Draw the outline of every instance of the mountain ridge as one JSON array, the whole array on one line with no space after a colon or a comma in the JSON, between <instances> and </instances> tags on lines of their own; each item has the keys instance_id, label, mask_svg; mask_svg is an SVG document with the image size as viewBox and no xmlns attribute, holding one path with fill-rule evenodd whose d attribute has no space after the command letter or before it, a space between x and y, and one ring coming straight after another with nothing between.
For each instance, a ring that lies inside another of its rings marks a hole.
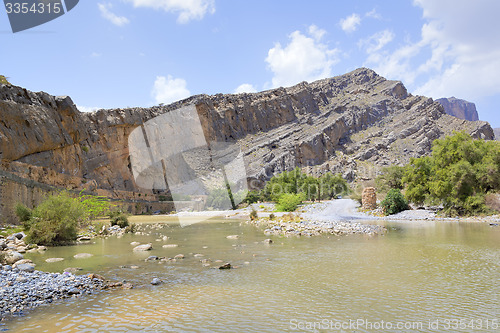
<instances>
[{"instance_id":1,"label":"mountain ridge","mask_svg":"<svg viewBox=\"0 0 500 333\"><path fill-rule=\"evenodd\" d=\"M443 106L446 113L461 119L472 121L479 121L479 116L475 104L471 102L462 99L458 99L454 97L449 98L444 98L436 99L436 102L439 102Z\"/></svg>"},{"instance_id":2,"label":"mountain ridge","mask_svg":"<svg viewBox=\"0 0 500 333\"><path fill-rule=\"evenodd\" d=\"M433 140L450 134L455 130L463 130L475 137L493 140L493 131L487 122L471 122L446 115L442 106L428 97L410 95L401 82L387 80L368 68L361 68L346 74L309 83L304 82L288 88L279 88L256 93L198 95L167 105L148 108L109 109L86 113L80 113L69 97L55 97L43 92L34 93L20 87L0 85L0 157L2 170L40 183L79 190L83 189L128 203L128 208L132 213L163 207L158 201L161 191L139 188L132 175L129 157L128 137L133 130L153 118L183 106L195 105L207 141L234 141L239 145L245 160L248 179L257 188L274 174L299 167L312 174L318 175L328 172L340 173L347 179L373 179L382 167L393 164L406 164L410 158L428 154ZM0 196L3 200L0 209L1 216L10 216L8 212L15 200L32 205L39 201L40 194L22 184L16 185L9 180L9 186L0 185ZM193 169L204 166L194 161Z\"/></svg>"}]
</instances>

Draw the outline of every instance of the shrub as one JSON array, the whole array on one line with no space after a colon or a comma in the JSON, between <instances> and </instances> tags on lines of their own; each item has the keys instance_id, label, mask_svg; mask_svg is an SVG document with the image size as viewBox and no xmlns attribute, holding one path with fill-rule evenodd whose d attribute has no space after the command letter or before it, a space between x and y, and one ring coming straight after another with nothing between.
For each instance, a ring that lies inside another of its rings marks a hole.
<instances>
[{"instance_id":1,"label":"shrub","mask_svg":"<svg viewBox=\"0 0 500 333\"><path fill-rule=\"evenodd\" d=\"M381 202L381 206L382 206L386 215L392 215L408 209L408 202L404 197L399 189L391 189L388 193L384 200Z\"/></svg>"},{"instance_id":2,"label":"shrub","mask_svg":"<svg viewBox=\"0 0 500 333\"><path fill-rule=\"evenodd\" d=\"M276 206L276 210L278 211L287 212L291 212L296 210L299 204L301 204L304 199L304 195L302 193L298 194L284 193L279 197L278 201L278 205Z\"/></svg>"},{"instance_id":3,"label":"shrub","mask_svg":"<svg viewBox=\"0 0 500 333\"><path fill-rule=\"evenodd\" d=\"M80 194L77 198L73 199L80 201L83 206L85 210L87 219L88 221L95 220L96 218L105 216L109 211L110 207L110 203L106 197L100 196L86 195Z\"/></svg>"},{"instance_id":4,"label":"shrub","mask_svg":"<svg viewBox=\"0 0 500 333\"><path fill-rule=\"evenodd\" d=\"M253 220L257 219L258 217L257 211L256 210L252 208L251 212L250 213L250 219Z\"/></svg>"},{"instance_id":5,"label":"shrub","mask_svg":"<svg viewBox=\"0 0 500 333\"><path fill-rule=\"evenodd\" d=\"M24 223L30 220L32 214L32 210L28 208L28 207L21 203L17 203L15 207L15 213L18 218L19 218L20 222Z\"/></svg>"},{"instance_id":6,"label":"shrub","mask_svg":"<svg viewBox=\"0 0 500 333\"><path fill-rule=\"evenodd\" d=\"M269 215L269 219L271 220L274 220L276 216L272 213Z\"/></svg>"},{"instance_id":7,"label":"shrub","mask_svg":"<svg viewBox=\"0 0 500 333\"><path fill-rule=\"evenodd\" d=\"M246 195L245 199L243 201L249 204L252 204L257 202L260 201L260 193L257 191L249 191Z\"/></svg>"},{"instance_id":8,"label":"shrub","mask_svg":"<svg viewBox=\"0 0 500 333\"><path fill-rule=\"evenodd\" d=\"M119 211L113 211L109 213L109 215L110 221L112 226L117 225L121 228L125 228L129 226L128 218L127 214L123 212L118 210Z\"/></svg>"},{"instance_id":9,"label":"shrub","mask_svg":"<svg viewBox=\"0 0 500 333\"><path fill-rule=\"evenodd\" d=\"M67 244L77 239L77 227L86 220L87 214L84 206L80 201L70 197L67 193L63 192L59 194L50 196L43 201L40 205L33 209L30 219L25 222L25 229L27 233L27 242L50 246Z\"/></svg>"}]
</instances>

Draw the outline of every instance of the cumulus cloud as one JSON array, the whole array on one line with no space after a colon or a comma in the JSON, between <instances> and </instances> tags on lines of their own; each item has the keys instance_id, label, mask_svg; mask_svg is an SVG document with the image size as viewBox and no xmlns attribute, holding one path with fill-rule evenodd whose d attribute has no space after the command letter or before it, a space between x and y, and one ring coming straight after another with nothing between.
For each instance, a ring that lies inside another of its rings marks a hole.
<instances>
[{"instance_id":1,"label":"cumulus cloud","mask_svg":"<svg viewBox=\"0 0 500 333\"><path fill-rule=\"evenodd\" d=\"M341 19L339 23L343 31L347 33L351 33L355 31L361 23L361 18L358 14L354 13L353 14L343 19Z\"/></svg>"},{"instance_id":2,"label":"cumulus cloud","mask_svg":"<svg viewBox=\"0 0 500 333\"><path fill-rule=\"evenodd\" d=\"M478 0L473 2L466 0L414 0L414 5L422 9L424 22L419 39L413 42L408 42L392 52L384 50L379 50L368 56L367 63L372 64L375 70L386 77L401 79L414 88L416 93L432 97L455 96L469 100L473 100L500 94L500 43L497 42L500 23L497 16L500 11L500 2L496 0Z\"/></svg>"},{"instance_id":3,"label":"cumulus cloud","mask_svg":"<svg viewBox=\"0 0 500 333\"><path fill-rule=\"evenodd\" d=\"M374 34L368 38L363 40L360 40L358 44L361 48L365 48L367 53L372 53L378 51L393 40L395 36L394 33L387 29L382 31L381 31Z\"/></svg>"},{"instance_id":4,"label":"cumulus cloud","mask_svg":"<svg viewBox=\"0 0 500 333\"><path fill-rule=\"evenodd\" d=\"M163 103L168 104L188 97L191 95L189 90L187 88L187 83L184 79L180 78L173 78L170 74L166 77L162 76L157 76L153 87L152 94L157 104Z\"/></svg>"},{"instance_id":5,"label":"cumulus cloud","mask_svg":"<svg viewBox=\"0 0 500 333\"><path fill-rule=\"evenodd\" d=\"M235 94L242 93L253 93L257 92L257 90L252 84L244 83L237 87L234 91Z\"/></svg>"},{"instance_id":6,"label":"cumulus cloud","mask_svg":"<svg viewBox=\"0 0 500 333\"><path fill-rule=\"evenodd\" d=\"M151 8L157 10L164 10L162 11L173 13L178 15L177 22L183 24L188 23L189 21L202 19L207 13L212 15L215 11L215 0L125 0L134 4L134 7L142 7Z\"/></svg>"},{"instance_id":7,"label":"cumulus cloud","mask_svg":"<svg viewBox=\"0 0 500 333\"><path fill-rule=\"evenodd\" d=\"M119 16L115 14L111 11L112 7L112 4L106 3L98 3L98 8L100 12L102 17L109 21L113 24L117 26L123 26L129 23L129 21L126 17L122 16Z\"/></svg>"},{"instance_id":8,"label":"cumulus cloud","mask_svg":"<svg viewBox=\"0 0 500 333\"><path fill-rule=\"evenodd\" d=\"M289 35L289 44L283 47L280 43L276 43L268 52L266 60L269 69L273 72L272 87L289 86L304 81L313 81L331 76L332 66L339 61L338 56L339 50L335 49L331 49L325 44L320 41L326 32L313 25L308 28L308 35L304 34L299 31L295 31Z\"/></svg>"}]
</instances>

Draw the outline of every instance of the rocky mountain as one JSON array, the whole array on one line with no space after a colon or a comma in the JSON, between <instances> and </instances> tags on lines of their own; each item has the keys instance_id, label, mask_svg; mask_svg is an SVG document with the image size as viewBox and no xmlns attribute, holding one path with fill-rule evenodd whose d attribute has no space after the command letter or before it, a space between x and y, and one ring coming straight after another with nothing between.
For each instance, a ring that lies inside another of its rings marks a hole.
<instances>
[{"instance_id":1,"label":"rocky mountain","mask_svg":"<svg viewBox=\"0 0 500 333\"><path fill-rule=\"evenodd\" d=\"M304 82L289 88L281 88L252 94L199 95L165 106L102 110L91 113L80 113L69 97L55 97L43 92L35 93L17 86L0 85L0 212L4 220L12 220L12 207L18 200L32 206L38 202L44 193L59 188L65 188L76 191L85 190L121 201L132 212L169 209L168 203L159 201L166 195L163 190L139 188L133 176L129 153L129 135L135 129L143 126L147 121L184 106L194 105L199 117L205 139L209 142L235 141L242 152L251 186L257 187L272 175L298 166L313 174L319 175L327 172L342 173L348 180L373 179L381 168L388 165L407 163L410 158L429 154L433 140L451 134L453 130L463 130L477 138L494 139L493 131L487 122L472 122L447 115L441 105L428 97L410 95L401 82L387 80L369 69L361 68L347 74L310 83Z\"/></svg>"},{"instance_id":2,"label":"rocky mountain","mask_svg":"<svg viewBox=\"0 0 500 333\"><path fill-rule=\"evenodd\" d=\"M446 113L455 117L471 121L475 121L479 120L479 117L476 108L475 104L464 100L455 98L455 97L449 98L442 98L435 100L443 106Z\"/></svg>"},{"instance_id":3,"label":"rocky mountain","mask_svg":"<svg viewBox=\"0 0 500 333\"><path fill-rule=\"evenodd\" d=\"M494 128L493 131L494 131L495 139L500 141L500 128Z\"/></svg>"}]
</instances>

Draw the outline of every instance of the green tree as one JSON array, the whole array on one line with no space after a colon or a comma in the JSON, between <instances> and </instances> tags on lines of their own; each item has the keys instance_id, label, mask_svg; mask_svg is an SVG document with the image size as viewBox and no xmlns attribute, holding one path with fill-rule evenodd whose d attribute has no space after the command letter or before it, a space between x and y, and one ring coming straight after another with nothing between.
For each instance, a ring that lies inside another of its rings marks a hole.
<instances>
[{"instance_id":1,"label":"green tree","mask_svg":"<svg viewBox=\"0 0 500 333\"><path fill-rule=\"evenodd\" d=\"M383 169L380 175L375 179L376 185L379 191L383 192L387 192L391 189L398 189L403 190L404 186L402 179L403 179L405 172L405 167L394 165L395 166L390 166Z\"/></svg>"},{"instance_id":2,"label":"green tree","mask_svg":"<svg viewBox=\"0 0 500 333\"><path fill-rule=\"evenodd\" d=\"M412 159L402 180L406 185L406 197L412 202L419 203L428 202L442 204L447 214L471 215L486 212L485 197L487 193L497 191L500 187L500 143L495 141L475 140L464 132L456 132L451 136L434 141L431 156L417 159Z\"/></svg>"},{"instance_id":3,"label":"green tree","mask_svg":"<svg viewBox=\"0 0 500 333\"><path fill-rule=\"evenodd\" d=\"M336 174L334 175L330 173L327 173L319 178L320 192L320 199L326 200L335 198L340 195L346 195L350 193L350 190L348 185L344 178L342 178L341 174Z\"/></svg>"}]
</instances>

